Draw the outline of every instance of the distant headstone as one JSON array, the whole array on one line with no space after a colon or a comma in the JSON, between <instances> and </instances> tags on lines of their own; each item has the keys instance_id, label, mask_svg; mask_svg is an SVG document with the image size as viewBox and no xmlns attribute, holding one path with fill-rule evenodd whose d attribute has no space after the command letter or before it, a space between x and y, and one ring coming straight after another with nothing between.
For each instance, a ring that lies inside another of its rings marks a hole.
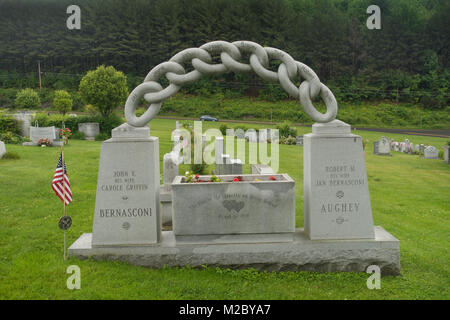
<instances>
[{"instance_id":1,"label":"distant headstone","mask_svg":"<svg viewBox=\"0 0 450 320\"><path fill-rule=\"evenodd\" d=\"M43 138L49 139L52 143L56 140L57 140L57 129L53 126L51 127L30 127L30 138L33 144L37 145L38 141Z\"/></svg>"},{"instance_id":2,"label":"distant headstone","mask_svg":"<svg viewBox=\"0 0 450 320\"><path fill-rule=\"evenodd\" d=\"M450 154L449 156L450 150L450 146L446 145L448 146L444 146L444 162L448 164L450 164Z\"/></svg>"},{"instance_id":3,"label":"distant headstone","mask_svg":"<svg viewBox=\"0 0 450 320\"><path fill-rule=\"evenodd\" d=\"M296 145L299 146L303 146L304 142L304 138L302 134L301 136L296 136Z\"/></svg>"},{"instance_id":4,"label":"distant headstone","mask_svg":"<svg viewBox=\"0 0 450 320\"><path fill-rule=\"evenodd\" d=\"M418 144L416 144L414 148L415 152L420 153L420 145Z\"/></svg>"},{"instance_id":5,"label":"distant headstone","mask_svg":"<svg viewBox=\"0 0 450 320\"><path fill-rule=\"evenodd\" d=\"M226 129L226 136L234 136L234 129Z\"/></svg>"},{"instance_id":6,"label":"distant headstone","mask_svg":"<svg viewBox=\"0 0 450 320\"><path fill-rule=\"evenodd\" d=\"M236 129L235 131L235 135L237 138L238 139L244 139L245 137L245 131L241 129Z\"/></svg>"},{"instance_id":7,"label":"distant headstone","mask_svg":"<svg viewBox=\"0 0 450 320\"><path fill-rule=\"evenodd\" d=\"M398 142L394 142L394 151L399 152L400 150L399 143Z\"/></svg>"},{"instance_id":8,"label":"distant headstone","mask_svg":"<svg viewBox=\"0 0 450 320\"><path fill-rule=\"evenodd\" d=\"M216 137L215 142L215 163L218 164L223 164L222 156L224 153L224 138L222 137Z\"/></svg>"},{"instance_id":9,"label":"distant headstone","mask_svg":"<svg viewBox=\"0 0 450 320\"><path fill-rule=\"evenodd\" d=\"M4 142L0 141L0 160L6 153L6 148Z\"/></svg>"},{"instance_id":10,"label":"distant headstone","mask_svg":"<svg viewBox=\"0 0 450 320\"><path fill-rule=\"evenodd\" d=\"M255 142L255 144L258 140L256 130L252 129L248 129L245 133L245 139L250 142Z\"/></svg>"},{"instance_id":11,"label":"distant headstone","mask_svg":"<svg viewBox=\"0 0 450 320\"><path fill-rule=\"evenodd\" d=\"M100 132L99 123L79 123L78 126L78 130L84 134L86 140L95 140L96 136L99 135Z\"/></svg>"},{"instance_id":12,"label":"distant headstone","mask_svg":"<svg viewBox=\"0 0 450 320\"><path fill-rule=\"evenodd\" d=\"M271 167L267 165L263 164L255 164L251 165L251 173L254 174L262 174L260 175L267 174L273 174L275 173Z\"/></svg>"},{"instance_id":13,"label":"distant headstone","mask_svg":"<svg viewBox=\"0 0 450 320\"><path fill-rule=\"evenodd\" d=\"M383 136L379 141L375 141L374 144L374 148L373 153L377 155L386 155L391 156L390 149L390 143L388 138Z\"/></svg>"},{"instance_id":14,"label":"distant headstone","mask_svg":"<svg viewBox=\"0 0 450 320\"><path fill-rule=\"evenodd\" d=\"M424 158L427 159L438 159L438 149L433 146L429 146L425 148L424 153Z\"/></svg>"},{"instance_id":15,"label":"distant headstone","mask_svg":"<svg viewBox=\"0 0 450 320\"><path fill-rule=\"evenodd\" d=\"M268 139L268 130L266 129L260 129L258 133L259 135L258 139L259 143L266 143Z\"/></svg>"}]
</instances>

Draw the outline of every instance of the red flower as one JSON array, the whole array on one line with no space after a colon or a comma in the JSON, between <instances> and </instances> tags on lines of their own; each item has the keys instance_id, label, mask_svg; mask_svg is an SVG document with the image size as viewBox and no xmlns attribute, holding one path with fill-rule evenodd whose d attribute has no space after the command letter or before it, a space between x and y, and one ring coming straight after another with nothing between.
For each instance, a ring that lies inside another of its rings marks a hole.
<instances>
[{"instance_id":1,"label":"red flower","mask_svg":"<svg viewBox=\"0 0 450 320\"><path fill-rule=\"evenodd\" d=\"M233 182L239 182L240 181L237 177L233 179Z\"/></svg>"},{"instance_id":2,"label":"red flower","mask_svg":"<svg viewBox=\"0 0 450 320\"><path fill-rule=\"evenodd\" d=\"M276 179L274 176L270 176L270 178L269 179L273 181L277 180Z\"/></svg>"},{"instance_id":3,"label":"red flower","mask_svg":"<svg viewBox=\"0 0 450 320\"><path fill-rule=\"evenodd\" d=\"M197 180L199 178L199 174L196 174L195 177Z\"/></svg>"}]
</instances>

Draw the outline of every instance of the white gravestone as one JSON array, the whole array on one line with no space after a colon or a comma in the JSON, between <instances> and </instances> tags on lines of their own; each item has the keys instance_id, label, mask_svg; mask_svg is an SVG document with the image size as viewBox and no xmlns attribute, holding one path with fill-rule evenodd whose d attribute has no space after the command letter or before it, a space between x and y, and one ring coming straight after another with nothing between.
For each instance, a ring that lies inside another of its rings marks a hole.
<instances>
[{"instance_id":1,"label":"white gravestone","mask_svg":"<svg viewBox=\"0 0 450 320\"><path fill-rule=\"evenodd\" d=\"M424 149L424 158L427 159L438 159L438 153L439 155L438 149L433 146L429 146Z\"/></svg>"},{"instance_id":2,"label":"white gravestone","mask_svg":"<svg viewBox=\"0 0 450 320\"><path fill-rule=\"evenodd\" d=\"M0 141L0 160L6 153L6 148L4 142Z\"/></svg>"},{"instance_id":3,"label":"white gravestone","mask_svg":"<svg viewBox=\"0 0 450 320\"><path fill-rule=\"evenodd\" d=\"M450 154L449 156L450 150L450 146L446 146L442 147L444 148L444 163L450 164Z\"/></svg>"},{"instance_id":4,"label":"white gravestone","mask_svg":"<svg viewBox=\"0 0 450 320\"><path fill-rule=\"evenodd\" d=\"M226 136L234 136L234 129L226 129Z\"/></svg>"},{"instance_id":5,"label":"white gravestone","mask_svg":"<svg viewBox=\"0 0 450 320\"><path fill-rule=\"evenodd\" d=\"M380 155L391 155L390 152L390 144L389 139L383 136L378 142L377 151L375 154Z\"/></svg>"},{"instance_id":6,"label":"white gravestone","mask_svg":"<svg viewBox=\"0 0 450 320\"><path fill-rule=\"evenodd\" d=\"M33 144L37 145L38 141L43 138L45 138L49 139L53 143L56 139L57 141L57 135L56 133L57 129L53 126L51 127L30 127L30 138Z\"/></svg>"},{"instance_id":7,"label":"white gravestone","mask_svg":"<svg viewBox=\"0 0 450 320\"><path fill-rule=\"evenodd\" d=\"M305 231L312 240L325 239L374 239L374 230L372 214L363 149L361 137L351 134L351 126L338 120L323 124L314 123L311 134L304 135L304 197Z\"/></svg>"},{"instance_id":8,"label":"white gravestone","mask_svg":"<svg viewBox=\"0 0 450 320\"><path fill-rule=\"evenodd\" d=\"M78 126L78 130L84 134L86 140L95 140L96 136L99 135L100 132L99 123L79 123Z\"/></svg>"},{"instance_id":9,"label":"white gravestone","mask_svg":"<svg viewBox=\"0 0 450 320\"><path fill-rule=\"evenodd\" d=\"M112 130L112 138L102 143L99 168L92 241L92 246L141 245L151 245L160 241L161 224L159 198L160 184L159 155L159 141L157 137L151 137L149 126L137 128L124 124Z\"/></svg>"},{"instance_id":10,"label":"white gravestone","mask_svg":"<svg viewBox=\"0 0 450 320\"><path fill-rule=\"evenodd\" d=\"M222 156L224 153L224 141L223 137L216 137L215 142L215 164L222 164L224 163L222 160Z\"/></svg>"}]
</instances>

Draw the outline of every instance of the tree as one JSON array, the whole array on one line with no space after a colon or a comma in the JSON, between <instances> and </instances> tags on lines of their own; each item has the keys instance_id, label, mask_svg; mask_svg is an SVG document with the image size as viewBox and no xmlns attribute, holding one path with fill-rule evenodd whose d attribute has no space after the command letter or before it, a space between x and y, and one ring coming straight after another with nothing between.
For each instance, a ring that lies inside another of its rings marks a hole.
<instances>
[{"instance_id":1,"label":"tree","mask_svg":"<svg viewBox=\"0 0 450 320\"><path fill-rule=\"evenodd\" d=\"M116 71L114 67L110 66L106 67L102 65L98 67L95 71L89 71L82 79L80 83L79 90L82 98L86 104L91 104L104 116L109 116L117 106L124 104L125 101L128 95L128 90L126 77L121 71Z\"/></svg>"},{"instance_id":2,"label":"tree","mask_svg":"<svg viewBox=\"0 0 450 320\"><path fill-rule=\"evenodd\" d=\"M27 88L18 92L18 93L15 100L15 105L19 108L36 108L40 106L41 105L39 96L37 92L32 89L28 88Z\"/></svg>"},{"instance_id":3,"label":"tree","mask_svg":"<svg viewBox=\"0 0 450 320\"><path fill-rule=\"evenodd\" d=\"M72 100L70 95L67 91L63 90L58 90L56 91L55 92L55 96L53 101L53 105L55 106L58 111L64 115L68 112L72 110L73 100Z\"/></svg>"}]
</instances>

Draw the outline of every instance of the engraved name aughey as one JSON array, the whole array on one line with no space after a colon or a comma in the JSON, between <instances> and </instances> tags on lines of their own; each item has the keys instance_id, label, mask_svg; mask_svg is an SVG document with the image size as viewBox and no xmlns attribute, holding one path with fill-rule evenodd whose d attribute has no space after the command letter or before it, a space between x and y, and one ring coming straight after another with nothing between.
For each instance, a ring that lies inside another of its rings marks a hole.
<instances>
[{"instance_id":1,"label":"engraved name aughey","mask_svg":"<svg viewBox=\"0 0 450 320\"><path fill-rule=\"evenodd\" d=\"M150 216L152 215L151 208L129 208L127 209L99 209L100 217L108 218L123 217L139 217Z\"/></svg>"},{"instance_id":2,"label":"engraved name aughey","mask_svg":"<svg viewBox=\"0 0 450 320\"><path fill-rule=\"evenodd\" d=\"M332 204L334 203L330 203L328 204L323 204L321 207L321 213L349 213L358 212L360 203L338 203Z\"/></svg>"}]
</instances>

